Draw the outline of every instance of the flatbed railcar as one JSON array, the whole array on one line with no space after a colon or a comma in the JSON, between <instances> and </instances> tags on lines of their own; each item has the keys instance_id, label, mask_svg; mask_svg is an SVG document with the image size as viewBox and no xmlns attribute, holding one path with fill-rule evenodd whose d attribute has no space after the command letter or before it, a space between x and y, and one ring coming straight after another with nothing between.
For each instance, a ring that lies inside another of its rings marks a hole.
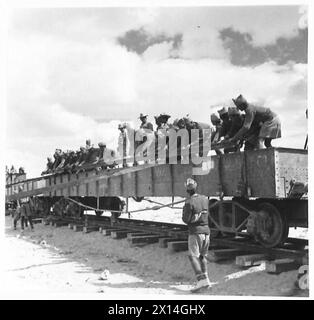
<instances>
[{"instance_id":1,"label":"flatbed railcar","mask_svg":"<svg viewBox=\"0 0 314 320\"><path fill-rule=\"evenodd\" d=\"M6 197L8 201L24 197L37 195L48 201L65 197L74 198L85 204L98 209L110 209L111 205L106 199L114 199L119 197L140 199L144 197L186 197L184 183L188 177L193 177L198 183L198 193L208 196L210 200L209 211L209 222L213 236L220 236L221 234L248 235L252 236L265 247L274 247L282 243L288 237L289 227L308 227L308 202L307 197L308 175L308 159L307 150L284 148L269 148L260 150L239 152L212 156L201 165L207 169L200 174L195 175L195 166L188 164L167 163L163 164L146 164L124 168L116 168L108 170L90 170L76 174L68 173L49 175L8 185L6 189ZM22 191L18 192L14 191L18 185Z\"/></svg>"}]
</instances>

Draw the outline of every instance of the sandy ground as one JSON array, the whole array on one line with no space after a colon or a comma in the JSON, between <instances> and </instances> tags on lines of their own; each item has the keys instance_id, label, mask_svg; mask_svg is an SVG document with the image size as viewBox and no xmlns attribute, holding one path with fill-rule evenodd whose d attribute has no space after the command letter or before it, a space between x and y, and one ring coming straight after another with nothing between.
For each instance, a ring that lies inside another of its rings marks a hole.
<instances>
[{"instance_id":1,"label":"sandy ground","mask_svg":"<svg viewBox=\"0 0 314 320\"><path fill-rule=\"evenodd\" d=\"M12 230L12 217L5 217L5 236L4 241L5 257L2 261L4 269L0 291L4 298L11 298L20 295L27 297L34 294L42 298L47 294L65 295L67 299L79 294L87 298L96 296L101 299L109 299L115 296L122 298L136 299L142 296L148 298L154 295L159 295L163 299L174 296L178 298L185 295L194 296L188 291L195 280L187 256L187 252L172 253L167 249L159 248L158 244L153 244L142 247L131 247L126 239L115 240L96 232L85 234L81 232L74 232L66 227L55 228L36 223L34 232L28 229L22 235L20 230ZM209 275L212 284L211 288L202 294L210 298L211 295L246 296L307 296L309 291L296 289L295 284L297 277L297 271L291 271L276 275L267 274L264 270L264 265L243 269L236 266L233 261L220 263L208 263ZM167 209L157 214L159 220L180 222L180 210L172 210ZM108 270L109 275L107 280L99 280L100 276L104 270ZM147 212L132 218L146 218Z\"/></svg>"}]
</instances>

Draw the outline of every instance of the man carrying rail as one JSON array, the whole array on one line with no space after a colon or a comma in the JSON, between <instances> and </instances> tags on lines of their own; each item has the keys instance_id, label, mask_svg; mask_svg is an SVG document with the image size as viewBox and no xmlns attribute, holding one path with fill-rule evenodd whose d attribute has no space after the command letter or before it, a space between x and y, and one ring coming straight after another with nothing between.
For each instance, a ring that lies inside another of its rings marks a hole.
<instances>
[{"instance_id":1,"label":"man carrying rail","mask_svg":"<svg viewBox=\"0 0 314 320\"><path fill-rule=\"evenodd\" d=\"M189 232L188 242L189 258L197 279L197 285L190 291L195 293L207 288L210 286L207 269L207 261L206 257L208 252L210 240L210 230L208 226L208 197L196 193L197 183L192 179L187 179L185 184L188 195L183 208L182 221L187 224Z\"/></svg>"},{"instance_id":2,"label":"man carrying rail","mask_svg":"<svg viewBox=\"0 0 314 320\"><path fill-rule=\"evenodd\" d=\"M266 148L272 147L271 142L272 139L281 138L281 123L279 117L272 111L268 108L260 106L257 106L247 102L247 100L240 94L236 99L232 99L234 103L238 109L245 112L245 117L244 122L242 128L228 141L235 142L241 140L245 136L249 136L250 131L254 131L252 133L255 138L254 149L262 149L264 144ZM253 128L257 127L254 124L260 125L260 129L257 131Z\"/></svg>"}]
</instances>

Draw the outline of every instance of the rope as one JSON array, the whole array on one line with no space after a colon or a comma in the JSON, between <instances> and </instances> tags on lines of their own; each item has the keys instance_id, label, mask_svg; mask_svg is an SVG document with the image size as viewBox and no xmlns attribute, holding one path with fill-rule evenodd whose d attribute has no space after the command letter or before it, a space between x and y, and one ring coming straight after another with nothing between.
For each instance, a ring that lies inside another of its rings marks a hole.
<instances>
[{"instance_id":1,"label":"rope","mask_svg":"<svg viewBox=\"0 0 314 320\"><path fill-rule=\"evenodd\" d=\"M143 200L148 202L157 204L162 205L164 205L162 203L148 199L143 199ZM182 207L175 207L171 206L172 209L182 209ZM173 204L172 202L171 204Z\"/></svg>"},{"instance_id":2,"label":"rope","mask_svg":"<svg viewBox=\"0 0 314 320\"><path fill-rule=\"evenodd\" d=\"M176 202L163 205L157 206L141 209L130 211L127 212L115 210L99 209L83 204L80 202L70 198L66 197L65 199L66 199L73 202L82 207L84 207L88 209L96 211L99 210L108 212L121 213L133 213L146 211L153 210L158 210L162 208L171 206L173 204L177 204L185 202L185 200L181 200Z\"/></svg>"}]
</instances>

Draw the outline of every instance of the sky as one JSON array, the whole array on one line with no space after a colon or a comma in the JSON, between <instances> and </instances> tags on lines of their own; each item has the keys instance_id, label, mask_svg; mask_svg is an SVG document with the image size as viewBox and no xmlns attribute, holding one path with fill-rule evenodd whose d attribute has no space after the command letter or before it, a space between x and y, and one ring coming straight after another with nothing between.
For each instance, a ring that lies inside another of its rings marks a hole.
<instances>
[{"instance_id":1,"label":"sky","mask_svg":"<svg viewBox=\"0 0 314 320\"><path fill-rule=\"evenodd\" d=\"M56 148L77 150L89 137L95 145L101 140L116 150L119 131L116 126L122 121L130 121L135 127L139 125L139 113L149 114L148 120L153 122L155 115L165 111L171 115L170 121L188 114L195 121L210 122L210 114L223 106L233 106L232 99L241 93L248 101L269 107L280 116L282 124L282 138L274 141L273 145L294 148L303 148L307 132L307 122L305 116L307 105L307 6L269 6L231 7L184 7L48 8L19 8L10 11L8 22L6 132L6 164L24 167L29 177L37 176L45 169L47 156L51 156Z\"/></svg>"}]
</instances>

